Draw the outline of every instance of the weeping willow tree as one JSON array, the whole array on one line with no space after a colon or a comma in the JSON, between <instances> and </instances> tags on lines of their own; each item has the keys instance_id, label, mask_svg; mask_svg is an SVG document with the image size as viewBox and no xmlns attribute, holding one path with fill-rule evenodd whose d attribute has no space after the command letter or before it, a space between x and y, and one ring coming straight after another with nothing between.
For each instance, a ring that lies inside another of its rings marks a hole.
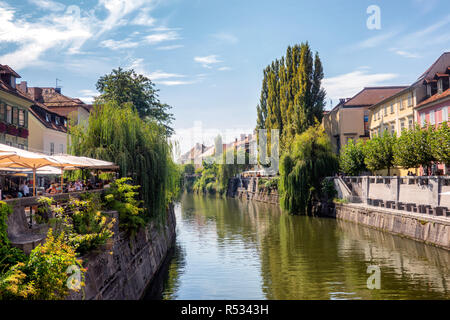
<instances>
[{"instance_id":1,"label":"weeping willow tree","mask_svg":"<svg viewBox=\"0 0 450 320\"><path fill-rule=\"evenodd\" d=\"M120 177L131 177L134 183L141 186L139 195L144 202L149 217L154 217L165 214L165 208L172 199L178 188L178 170L172 159L171 148L167 140L165 128L153 121L143 121L131 104L119 105L112 100L101 105L96 103L90 115L87 127L83 124L71 127L70 132L70 152L74 155L91 157L97 159L114 162L120 167L119 172Z\"/></svg>"},{"instance_id":2,"label":"weeping willow tree","mask_svg":"<svg viewBox=\"0 0 450 320\"><path fill-rule=\"evenodd\" d=\"M301 134L296 136L290 150L283 155L280 164L280 182L279 186L281 198L281 206L292 214L306 214L311 215L313 202L320 199L321 183L324 177L332 175L338 170L338 158L333 154L329 140L323 129L317 125L311 127Z\"/></svg>"}]
</instances>

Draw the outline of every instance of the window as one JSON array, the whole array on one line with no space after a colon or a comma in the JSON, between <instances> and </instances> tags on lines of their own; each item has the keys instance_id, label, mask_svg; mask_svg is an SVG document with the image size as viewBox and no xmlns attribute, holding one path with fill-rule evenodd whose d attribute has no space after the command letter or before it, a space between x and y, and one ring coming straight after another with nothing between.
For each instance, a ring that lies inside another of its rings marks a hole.
<instances>
[{"instance_id":1,"label":"window","mask_svg":"<svg viewBox=\"0 0 450 320\"><path fill-rule=\"evenodd\" d=\"M57 117L56 115L55 120L56 125L59 125L60 123L58 115Z\"/></svg>"},{"instance_id":2,"label":"window","mask_svg":"<svg viewBox=\"0 0 450 320\"><path fill-rule=\"evenodd\" d=\"M0 120L5 120L5 111L6 105L4 104L0 104Z\"/></svg>"},{"instance_id":3,"label":"window","mask_svg":"<svg viewBox=\"0 0 450 320\"><path fill-rule=\"evenodd\" d=\"M384 116L388 115L387 114L387 105L385 105L384 110Z\"/></svg>"},{"instance_id":4,"label":"window","mask_svg":"<svg viewBox=\"0 0 450 320\"><path fill-rule=\"evenodd\" d=\"M64 152L64 145L62 144L59 145L60 149L59 151L62 155Z\"/></svg>"},{"instance_id":5,"label":"window","mask_svg":"<svg viewBox=\"0 0 450 320\"><path fill-rule=\"evenodd\" d=\"M426 113L421 113L420 116L421 126L424 127L426 123L425 114Z\"/></svg>"},{"instance_id":6,"label":"window","mask_svg":"<svg viewBox=\"0 0 450 320\"><path fill-rule=\"evenodd\" d=\"M18 109L17 107L13 107L13 121L12 121L14 125L18 125Z\"/></svg>"},{"instance_id":7,"label":"window","mask_svg":"<svg viewBox=\"0 0 450 320\"><path fill-rule=\"evenodd\" d=\"M50 155L53 155L54 153L54 144L52 141L50 144Z\"/></svg>"},{"instance_id":8,"label":"window","mask_svg":"<svg viewBox=\"0 0 450 320\"><path fill-rule=\"evenodd\" d=\"M404 109L404 106L405 100L401 99L399 101L399 109L402 110Z\"/></svg>"},{"instance_id":9,"label":"window","mask_svg":"<svg viewBox=\"0 0 450 320\"><path fill-rule=\"evenodd\" d=\"M434 111L430 111L429 114L430 124L434 125L435 123L435 111L433 110Z\"/></svg>"},{"instance_id":10,"label":"window","mask_svg":"<svg viewBox=\"0 0 450 320\"><path fill-rule=\"evenodd\" d=\"M413 105L412 99L412 95L408 95L407 106L409 107Z\"/></svg>"},{"instance_id":11,"label":"window","mask_svg":"<svg viewBox=\"0 0 450 320\"><path fill-rule=\"evenodd\" d=\"M46 114L46 121L49 122L50 122L50 116L47 112Z\"/></svg>"},{"instance_id":12,"label":"window","mask_svg":"<svg viewBox=\"0 0 450 320\"><path fill-rule=\"evenodd\" d=\"M391 104L390 106L390 110L391 114L394 113L394 104Z\"/></svg>"},{"instance_id":13,"label":"window","mask_svg":"<svg viewBox=\"0 0 450 320\"><path fill-rule=\"evenodd\" d=\"M448 107L443 107L442 112L442 121L444 122L448 121L448 116L449 118L448 111L449 107L447 106Z\"/></svg>"},{"instance_id":14,"label":"window","mask_svg":"<svg viewBox=\"0 0 450 320\"><path fill-rule=\"evenodd\" d=\"M409 118L408 123L408 129L411 130L413 129L413 119L411 118Z\"/></svg>"},{"instance_id":15,"label":"window","mask_svg":"<svg viewBox=\"0 0 450 320\"><path fill-rule=\"evenodd\" d=\"M12 108L11 106L7 106L6 111L6 122L10 124L12 123Z\"/></svg>"},{"instance_id":16,"label":"window","mask_svg":"<svg viewBox=\"0 0 450 320\"><path fill-rule=\"evenodd\" d=\"M441 79L439 79L437 83L438 93L442 93L443 91L443 80Z\"/></svg>"},{"instance_id":17,"label":"window","mask_svg":"<svg viewBox=\"0 0 450 320\"><path fill-rule=\"evenodd\" d=\"M428 84L427 87L427 96L431 96L431 85Z\"/></svg>"},{"instance_id":18,"label":"window","mask_svg":"<svg viewBox=\"0 0 450 320\"><path fill-rule=\"evenodd\" d=\"M64 117L64 126L67 127L67 121Z\"/></svg>"},{"instance_id":19,"label":"window","mask_svg":"<svg viewBox=\"0 0 450 320\"><path fill-rule=\"evenodd\" d=\"M18 122L19 126L20 126L24 127L25 125L25 111L23 110L19 110L19 116L18 114L19 120L19 124Z\"/></svg>"},{"instance_id":20,"label":"window","mask_svg":"<svg viewBox=\"0 0 450 320\"><path fill-rule=\"evenodd\" d=\"M400 121L400 125L401 131L402 131L406 129L405 126L405 121L403 120Z\"/></svg>"},{"instance_id":21,"label":"window","mask_svg":"<svg viewBox=\"0 0 450 320\"><path fill-rule=\"evenodd\" d=\"M395 125L393 124L391 124L391 135L394 135L395 133Z\"/></svg>"}]
</instances>

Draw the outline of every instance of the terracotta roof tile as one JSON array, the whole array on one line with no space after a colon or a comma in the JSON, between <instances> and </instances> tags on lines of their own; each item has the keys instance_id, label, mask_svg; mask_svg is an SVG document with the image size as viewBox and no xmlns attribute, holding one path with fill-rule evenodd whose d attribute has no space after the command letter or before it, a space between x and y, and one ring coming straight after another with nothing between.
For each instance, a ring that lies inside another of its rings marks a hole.
<instances>
[{"instance_id":1,"label":"terracotta roof tile","mask_svg":"<svg viewBox=\"0 0 450 320\"><path fill-rule=\"evenodd\" d=\"M450 97L450 89L447 89L447 90L440 94L436 94L423 101L418 104L415 108L419 108L423 106L427 105L431 103L436 102L445 98Z\"/></svg>"},{"instance_id":2,"label":"terracotta roof tile","mask_svg":"<svg viewBox=\"0 0 450 320\"><path fill-rule=\"evenodd\" d=\"M387 86L385 87L366 87L352 98L344 104L344 107L359 106L370 106L378 103L409 87L407 86Z\"/></svg>"},{"instance_id":3,"label":"terracotta roof tile","mask_svg":"<svg viewBox=\"0 0 450 320\"><path fill-rule=\"evenodd\" d=\"M0 63L0 74L11 74L15 77L17 78L21 78L21 76L15 72L12 68L7 65L1 65Z\"/></svg>"}]
</instances>

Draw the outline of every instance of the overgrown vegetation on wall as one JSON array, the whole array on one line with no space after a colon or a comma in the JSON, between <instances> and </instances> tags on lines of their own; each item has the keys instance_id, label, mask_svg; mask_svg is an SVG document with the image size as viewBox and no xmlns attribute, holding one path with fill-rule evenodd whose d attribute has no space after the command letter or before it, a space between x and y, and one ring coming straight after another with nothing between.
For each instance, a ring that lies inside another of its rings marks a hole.
<instances>
[{"instance_id":1,"label":"overgrown vegetation on wall","mask_svg":"<svg viewBox=\"0 0 450 320\"><path fill-rule=\"evenodd\" d=\"M138 199L139 187L131 184L131 178L125 178L114 181L102 197L95 193L86 193L79 199L71 198L65 205L55 206L52 198L40 197L35 221L49 224L50 228L45 244L37 246L28 257L19 249L11 247L7 234L7 217L12 211L11 207L4 202L0 202L0 299L63 299L68 295L70 275L69 268L78 268L81 279L84 271L80 257L91 251L105 246L114 234L112 230L116 220L103 212L110 210L116 210L119 214L119 226L122 231L132 235L145 225L145 218L143 201Z\"/></svg>"}]
</instances>

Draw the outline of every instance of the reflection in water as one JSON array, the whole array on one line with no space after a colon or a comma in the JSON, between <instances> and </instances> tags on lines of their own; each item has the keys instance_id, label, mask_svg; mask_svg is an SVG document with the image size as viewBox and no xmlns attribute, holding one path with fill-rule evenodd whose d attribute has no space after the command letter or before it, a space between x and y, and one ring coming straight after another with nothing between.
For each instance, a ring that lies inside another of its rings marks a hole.
<instances>
[{"instance_id":1,"label":"reflection in water","mask_svg":"<svg viewBox=\"0 0 450 320\"><path fill-rule=\"evenodd\" d=\"M174 254L167 266L167 270L162 271L162 293L149 295L145 298L178 299L446 299L450 298L450 276L449 272L450 252L344 221L293 216L283 213L277 206L260 203L185 194L176 209L177 223L177 242ZM371 264L381 268L381 290L371 290L367 289L367 268Z\"/></svg>"}]
</instances>

